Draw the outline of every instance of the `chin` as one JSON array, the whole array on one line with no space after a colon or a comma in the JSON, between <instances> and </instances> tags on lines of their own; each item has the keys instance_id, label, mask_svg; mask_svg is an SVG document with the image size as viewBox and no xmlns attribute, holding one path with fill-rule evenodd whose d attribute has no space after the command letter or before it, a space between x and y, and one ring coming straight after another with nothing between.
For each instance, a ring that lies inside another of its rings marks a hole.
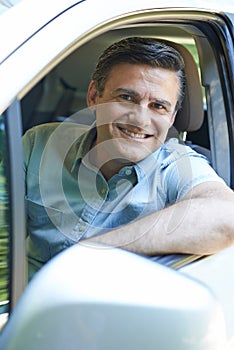
<instances>
[{"instance_id":1,"label":"chin","mask_svg":"<svg viewBox=\"0 0 234 350\"><path fill-rule=\"evenodd\" d=\"M109 143L104 146L108 146L108 148L105 147L108 154L112 156L113 159L120 159L122 164L137 163L144 159L160 148L161 144L161 143L157 145L151 145L151 147L148 145L141 144L137 144L134 142L127 140L128 141L121 139L116 140L112 143Z\"/></svg>"}]
</instances>

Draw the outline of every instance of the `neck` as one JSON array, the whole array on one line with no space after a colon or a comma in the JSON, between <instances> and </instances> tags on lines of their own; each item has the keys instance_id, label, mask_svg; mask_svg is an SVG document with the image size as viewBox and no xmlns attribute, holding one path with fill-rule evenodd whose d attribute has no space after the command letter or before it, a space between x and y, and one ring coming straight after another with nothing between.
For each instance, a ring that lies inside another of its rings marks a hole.
<instances>
[{"instance_id":1,"label":"neck","mask_svg":"<svg viewBox=\"0 0 234 350\"><path fill-rule=\"evenodd\" d=\"M102 149L95 147L90 151L89 155L89 159L90 163L100 170L102 174L107 181L113 176L119 172L121 168L133 164L123 159L115 159L107 160L110 159L110 158L103 149Z\"/></svg>"},{"instance_id":2,"label":"neck","mask_svg":"<svg viewBox=\"0 0 234 350\"><path fill-rule=\"evenodd\" d=\"M126 162L126 163L120 160L112 160L103 164L100 170L102 174L105 178L107 181L116 174L125 166L131 165L133 163Z\"/></svg>"}]
</instances>

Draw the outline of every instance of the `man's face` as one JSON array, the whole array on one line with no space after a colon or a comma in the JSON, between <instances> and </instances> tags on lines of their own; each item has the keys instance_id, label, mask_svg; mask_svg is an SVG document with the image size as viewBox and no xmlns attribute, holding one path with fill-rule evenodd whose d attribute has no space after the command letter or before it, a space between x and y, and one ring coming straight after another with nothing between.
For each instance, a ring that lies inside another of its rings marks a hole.
<instances>
[{"instance_id":1,"label":"man's face","mask_svg":"<svg viewBox=\"0 0 234 350\"><path fill-rule=\"evenodd\" d=\"M128 164L136 163L143 159L156 150L164 143L168 130L174 121L175 115L175 109L178 98L179 90L179 79L175 72L159 68L155 68L145 65L122 63L113 68L108 76L102 96L99 97L93 82L90 83L88 94L88 106L96 109L97 139L96 145L100 146L99 153L102 153L102 162L110 161L112 156L112 161Z\"/></svg>"}]
</instances>

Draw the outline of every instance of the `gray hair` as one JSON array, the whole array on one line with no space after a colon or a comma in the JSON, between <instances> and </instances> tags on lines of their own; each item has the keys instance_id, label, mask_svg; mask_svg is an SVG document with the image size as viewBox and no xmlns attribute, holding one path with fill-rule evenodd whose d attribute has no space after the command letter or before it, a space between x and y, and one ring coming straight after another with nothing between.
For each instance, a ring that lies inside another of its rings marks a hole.
<instances>
[{"instance_id":1,"label":"gray hair","mask_svg":"<svg viewBox=\"0 0 234 350\"><path fill-rule=\"evenodd\" d=\"M128 37L130 38L123 39L111 45L103 52L99 58L95 69L92 76L92 80L94 80L96 89L97 89L99 96L102 96L110 71L116 65L120 63L145 64L151 66L170 70L176 72L179 79L180 86L178 99L176 107L176 111L180 108L184 95L185 81L184 62L182 57L178 51L166 43L157 39L140 37Z\"/></svg>"}]
</instances>

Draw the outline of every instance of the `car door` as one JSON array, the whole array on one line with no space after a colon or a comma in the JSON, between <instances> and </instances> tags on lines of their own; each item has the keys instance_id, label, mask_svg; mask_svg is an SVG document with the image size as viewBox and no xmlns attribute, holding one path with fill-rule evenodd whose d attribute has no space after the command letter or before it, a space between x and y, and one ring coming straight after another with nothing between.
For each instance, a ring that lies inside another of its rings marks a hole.
<instances>
[{"instance_id":1,"label":"car door","mask_svg":"<svg viewBox=\"0 0 234 350\"><path fill-rule=\"evenodd\" d=\"M0 21L1 32L6 32L0 55L1 60L0 71L0 85L1 97L0 101L1 119L1 150L3 159L2 188L2 245L2 277L1 281L2 289L1 311L4 316L13 310L24 290L26 282L25 245L26 229L24 199L24 188L22 167L23 157L21 138L24 131L29 127L27 98L32 102L32 92L36 98L33 113L39 117L38 122L49 122L51 117L47 112L56 108L52 103L58 91L57 77L64 78L63 68L70 65L73 57L81 57L79 50L86 47L90 49L100 42L98 49L102 50L111 40L128 35L153 35L181 42L187 42L196 48L196 54L198 58L204 97L204 106L208 131L209 145L212 156L212 166L230 187L234 188L234 120L233 116L234 94L233 79L234 75L233 24L233 15L195 8L163 8L161 3L157 6L156 1L146 1L143 6L140 0L129 4L124 1L109 6L103 1L99 2L100 8L105 8L97 17L93 10L94 1L60 1L55 4L50 2L23 2L12 9ZM51 98L47 109L42 110L40 87L45 81L51 83ZM76 74L83 78L82 71L87 75L91 72L85 67L91 57L85 55L79 62ZM234 319L225 310L228 321L228 335L230 339L234 333ZM193 143L197 139L193 133L188 133L187 139ZM13 23L20 23L20 29L12 34ZM82 84L82 97L85 92L86 80ZM18 20L24 17L27 12L27 21ZM216 284L212 283L212 288L215 292ZM48 120L43 120L42 116L48 116ZM199 272L195 275L199 280ZM204 265L207 259L202 259ZM234 283L226 280L225 283ZM52 80L56 73L56 79Z\"/></svg>"}]
</instances>

